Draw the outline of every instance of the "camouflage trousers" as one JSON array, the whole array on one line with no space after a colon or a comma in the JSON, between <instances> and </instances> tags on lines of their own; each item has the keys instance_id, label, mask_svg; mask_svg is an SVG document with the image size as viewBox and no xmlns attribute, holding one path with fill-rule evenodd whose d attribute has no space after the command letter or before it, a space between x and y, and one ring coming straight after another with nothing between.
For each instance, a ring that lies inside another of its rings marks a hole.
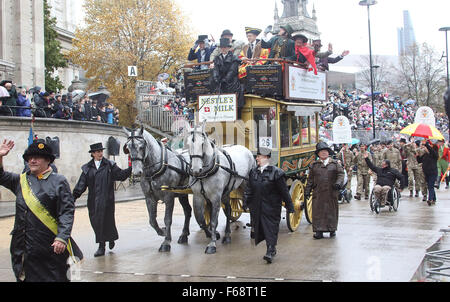
<instances>
[{"instance_id":1,"label":"camouflage trousers","mask_svg":"<svg viewBox=\"0 0 450 302\"><path fill-rule=\"evenodd\" d=\"M370 193L370 175L368 174L362 174L358 173L357 176L357 195L362 196L364 192L364 196L367 198L368 198Z\"/></svg>"},{"instance_id":2,"label":"camouflage trousers","mask_svg":"<svg viewBox=\"0 0 450 302\"><path fill-rule=\"evenodd\" d=\"M415 191L419 191L424 188L423 187L422 179L421 178L420 173L421 171L423 175L423 171L417 166L408 166L408 190L413 191L415 186Z\"/></svg>"},{"instance_id":3,"label":"camouflage trousers","mask_svg":"<svg viewBox=\"0 0 450 302\"><path fill-rule=\"evenodd\" d=\"M346 172L347 172L347 176L348 180L346 188L349 192L351 192L352 186L351 187L352 182L353 172L353 168L351 167L347 168L345 168Z\"/></svg>"},{"instance_id":4,"label":"camouflage trousers","mask_svg":"<svg viewBox=\"0 0 450 302\"><path fill-rule=\"evenodd\" d=\"M427 195L428 191L427 183L426 182L424 173L420 164L418 167L418 178L419 186L421 189L422 193L424 196ZM417 189L417 186L416 187Z\"/></svg>"}]
</instances>

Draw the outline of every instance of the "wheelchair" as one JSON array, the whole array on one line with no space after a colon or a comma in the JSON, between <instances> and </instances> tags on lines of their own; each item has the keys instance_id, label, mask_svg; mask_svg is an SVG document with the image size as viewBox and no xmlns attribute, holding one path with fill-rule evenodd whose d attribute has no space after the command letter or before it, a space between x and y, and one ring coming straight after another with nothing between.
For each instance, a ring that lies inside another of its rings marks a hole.
<instances>
[{"instance_id":1,"label":"wheelchair","mask_svg":"<svg viewBox=\"0 0 450 302\"><path fill-rule=\"evenodd\" d=\"M398 189L394 186L391 190L387 192L385 206L381 206L381 201L377 199L372 189L369 200L371 211L377 213L375 214L379 214L382 208L387 207L389 207L389 211L390 213L393 209L396 213L398 210L400 198L400 193Z\"/></svg>"}]
</instances>

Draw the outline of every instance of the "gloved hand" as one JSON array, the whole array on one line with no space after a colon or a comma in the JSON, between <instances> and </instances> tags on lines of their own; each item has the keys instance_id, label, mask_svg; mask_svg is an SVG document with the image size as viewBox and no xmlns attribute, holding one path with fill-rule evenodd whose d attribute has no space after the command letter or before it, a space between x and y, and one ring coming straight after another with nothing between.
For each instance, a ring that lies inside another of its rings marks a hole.
<instances>
[{"instance_id":1,"label":"gloved hand","mask_svg":"<svg viewBox=\"0 0 450 302\"><path fill-rule=\"evenodd\" d=\"M340 190L341 188L342 187L338 184L334 184L334 186L333 186L335 190Z\"/></svg>"}]
</instances>

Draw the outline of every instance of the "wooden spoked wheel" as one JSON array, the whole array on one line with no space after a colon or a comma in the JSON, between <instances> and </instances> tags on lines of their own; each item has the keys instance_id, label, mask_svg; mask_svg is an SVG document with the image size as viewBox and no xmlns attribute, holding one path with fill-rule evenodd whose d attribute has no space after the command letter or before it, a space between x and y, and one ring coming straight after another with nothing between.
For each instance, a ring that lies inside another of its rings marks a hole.
<instances>
[{"instance_id":1,"label":"wooden spoked wheel","mask_svg":"<svg viewBox=\"0 0 450 302\"><path fill-rule=\"evenodd\" d=\"M305 217L308 222L308 223L312 224L313 223L312 214L312 200L313 200L312 196L313 192L312 191L309 198L306 202L305 209Z\"/></svg>"},{"instance_id":2,"label":"wooden spoked wheel","mask_svg":"<svg viewBox=\"0 0 450 302\"><path fill-rule=\"evenodd\" d=\"M287 214L286 218L288 227L291 232L295 232L298 228L300 224L303 213L303 210L301 209L301 205L304 200L305 187L301 181L297 180L292 185L290 191L291 198L294 206L294 213Z\"/></svg>"},{"instance_id":3,"label":"wooden spoked wheel","mask_svg":"<svg viewBox=\"0 0 450 302\"><path fill-rule=\"evenodd\" d=\"M232 222L236 222L241 216L244 211L243 206L243 202L241 199L237 198L232 198L231 200L230 198L231 212L231 220Z\"/></svg>"}]
</instances>

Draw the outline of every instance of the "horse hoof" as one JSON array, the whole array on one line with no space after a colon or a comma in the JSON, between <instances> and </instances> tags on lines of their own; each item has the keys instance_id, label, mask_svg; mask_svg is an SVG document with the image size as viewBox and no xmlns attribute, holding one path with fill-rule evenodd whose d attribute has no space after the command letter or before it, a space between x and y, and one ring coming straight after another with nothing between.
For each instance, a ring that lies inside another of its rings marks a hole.
<instances>
[{"instance_id":1,"label":"horse hoof","mask_svg":"<svg viewBox=\"0 0 450 302\"><path fill-rule=\"evenodd\" d=\"M205 251L205 254L215 254L216 252L216 247L207 247Z\"/></svg>"},{"instance_id":2,"label":"horse hoof","mask_svg":"<svg viewBox=\"0 0 450 302\"><path fill-rule=\"evenodd\" d=\"M188 236L184 235L182 237L181 235L178 241L178 244L184 244L188 243Z\"/></svg>"},{"instance_id":3,"label":"horse hoof","mask_svg":"<svg viewBox=\"0 0 450 302\"><path fill-rule=\"evenodd\" d=\"M169 245L162 245L159 250L159 252L165 253L166 252L170 252L171 248L171 246Z\"/></svg>"},{"instance_id":4,"label":"horse hoof","mask_svg":"<svg viewBox=\"0 0 450 302\"><path fill-rule=\"evenodd\" d=\"M223 244L231 244L231 237L224 237L222 241Z\"/></svg>"}]
</instances>

